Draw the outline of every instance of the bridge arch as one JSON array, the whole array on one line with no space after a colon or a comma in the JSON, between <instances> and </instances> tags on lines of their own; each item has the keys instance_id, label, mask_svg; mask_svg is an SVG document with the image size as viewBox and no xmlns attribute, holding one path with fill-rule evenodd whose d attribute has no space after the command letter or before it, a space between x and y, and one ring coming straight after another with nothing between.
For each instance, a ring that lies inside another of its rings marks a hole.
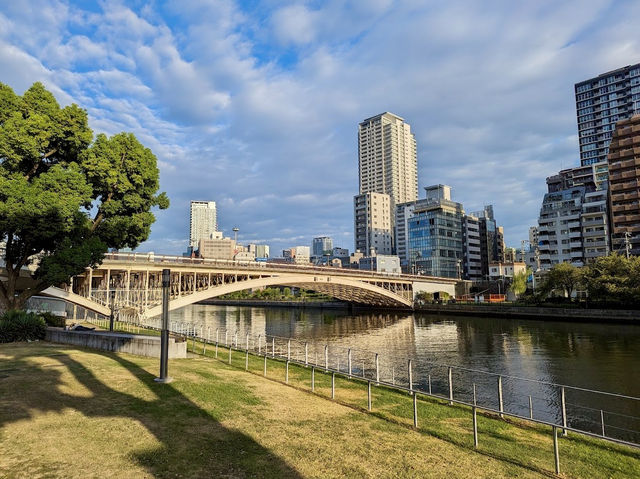
<instances>
[{"instance_id":1,"label":"bridge arch","mask_svg":"<svg viewBox=\"0 0 640 479\"><path fill-rule=\"evenodd\" d=\"M173 310L205 300L231 293L248 289L272 286L286 286L306 289L323 293L341 300L376 306L412 309L413 305L412 292L405 296L366 281L360 281L338 276L325 275L311 276L307 274L281 274L218 285L199 291L172 298L169 303L169 310ZM142 314L148 318L160 315L162 311L162 305L155 305Z\"/></svg>"}]
</instances>

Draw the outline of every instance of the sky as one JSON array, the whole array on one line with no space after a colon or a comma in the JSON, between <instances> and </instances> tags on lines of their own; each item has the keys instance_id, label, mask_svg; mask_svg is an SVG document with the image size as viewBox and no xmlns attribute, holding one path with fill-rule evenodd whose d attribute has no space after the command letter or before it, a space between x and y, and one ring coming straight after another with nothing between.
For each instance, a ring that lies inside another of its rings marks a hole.
<instances>
[{"instance_id":1,"label":"sky","mask_svg":"<svg viewBox=\"0 0 640 479\"><path fill-rule=\"evenodd\" d=\"M240 243L269 243L272 256L279 256L283 248L311 244L313 236L332 236L335 245L353 250L353 196L358 193L357 129L359 121L389 110L409 122L418 144L418 179L421 198L427 185L442 183L452 186L452 195L469 213L491 203L509 246L518 246L536 222L548 176L579 164L574 84L613 69L640 62L640 2L633 0L555 0L411 1L370 0L280 1L182 0L178 2L130 1L0 0L0 80L21 94L37 80L45 84L63 106L74 102L87 110L93 133L133 132L158 158L161 187L172 201L169 210L157 211L150 238L137 250L180 255L188 245L190 200L212 200L217 202L219 228L229 237L236 226Z\"/></svg>"}]
</instances>

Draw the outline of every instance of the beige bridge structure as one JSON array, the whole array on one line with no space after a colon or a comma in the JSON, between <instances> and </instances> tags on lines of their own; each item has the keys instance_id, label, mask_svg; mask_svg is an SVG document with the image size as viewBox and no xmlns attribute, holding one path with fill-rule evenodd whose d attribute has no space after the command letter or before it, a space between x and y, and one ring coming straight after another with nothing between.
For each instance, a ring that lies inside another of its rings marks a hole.
<instances>
[{"instance_id":1,"label":"beige bridge structure","mask_svg":"<svg viewBox=\"0 0 640 479\"><path fill-rule=\"evenodd\" d=\"M163 268L171 269L169 310L175 310L191 304L237 291L272 286L286 286L320 292L337 299L365 306L396 309L413 309L414 296L418 291L455 293L456 279L379 273L362 270L256 262L242 262L134 253L108 253L100 266L87 269L84 274L72 278L66 289L50 287L41 294L62 299L92 311L105 315L110 315L112 305L119 315L136 320L142 320L160 315L162 299L161 278Z\"/></svg>"}]
</instances>

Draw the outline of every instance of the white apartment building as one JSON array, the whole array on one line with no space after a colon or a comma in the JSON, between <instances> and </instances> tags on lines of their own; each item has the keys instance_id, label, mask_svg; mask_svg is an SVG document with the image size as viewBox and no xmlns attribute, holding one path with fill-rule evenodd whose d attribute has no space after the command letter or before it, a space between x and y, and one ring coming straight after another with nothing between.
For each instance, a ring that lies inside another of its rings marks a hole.
<instances>
[{"instance_id":1,"label":"white apartment building","mask_svg":"<svg viewBox=\"0 0 640 479\"><path fill-rule=\"evenodd\" d=\"M193 249L197 249L201 239L211 239L217 230L217 216L216 203L213 201L190 201L190 233L189 246Z\"/></svg>"},{"instance_id":2,"label":"white apartment building","mask_svg":"<svg viewBox=\"0 0 640 479\"><path fill-rule=\"evenodd\" d=\"M365 194L354 196L354 203L355 233L355 249L360 251L367 255L376 254L391 255L393 248L393 232L391 216L391 200L389 195L369 192Z\"/></svg>"}]
</instances>

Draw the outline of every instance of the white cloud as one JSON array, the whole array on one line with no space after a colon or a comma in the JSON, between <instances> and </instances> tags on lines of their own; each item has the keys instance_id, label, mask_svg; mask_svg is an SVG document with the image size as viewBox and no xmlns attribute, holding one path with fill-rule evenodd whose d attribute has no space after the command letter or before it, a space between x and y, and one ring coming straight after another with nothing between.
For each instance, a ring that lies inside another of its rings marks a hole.
<instances>
[{"instance_id":1,"label":"white cloud","mask_svg":"<svg viewBox=\"0 0 640 479\"><path fill-rule=\"evenodd\" d=\"M0 16L0 62L4 67L2 80L19 92L41 79L64 104L75 101L88 109L94 130L111 133L130 129L159 156L162 186L172 199L171 209L158 215L150 243L181 251L176 241L186 234L189 198L218 200L222 227L240 226L242 237L271 241L275 251L321 234L331 234L352 249L352 196L357 193L357 123L366 117L387 110L399 114L411 124L418 140L420 189L430 183L450 183L456 198L472 211L492 202L510 244L518 244L538 215L547 176L578 162L573 83L613 68L640 61L640 41L636 32L640 14L640 3L601 0L521 3L498 0L484 2L330 1L310 4L266 2L247 10L232 0L191 0L161 6L151 3L139 11L118 1L103 1L101 11L89 12L78 6L32 0L23 8L5 8Z\"/></svg>"}]
</instances>

